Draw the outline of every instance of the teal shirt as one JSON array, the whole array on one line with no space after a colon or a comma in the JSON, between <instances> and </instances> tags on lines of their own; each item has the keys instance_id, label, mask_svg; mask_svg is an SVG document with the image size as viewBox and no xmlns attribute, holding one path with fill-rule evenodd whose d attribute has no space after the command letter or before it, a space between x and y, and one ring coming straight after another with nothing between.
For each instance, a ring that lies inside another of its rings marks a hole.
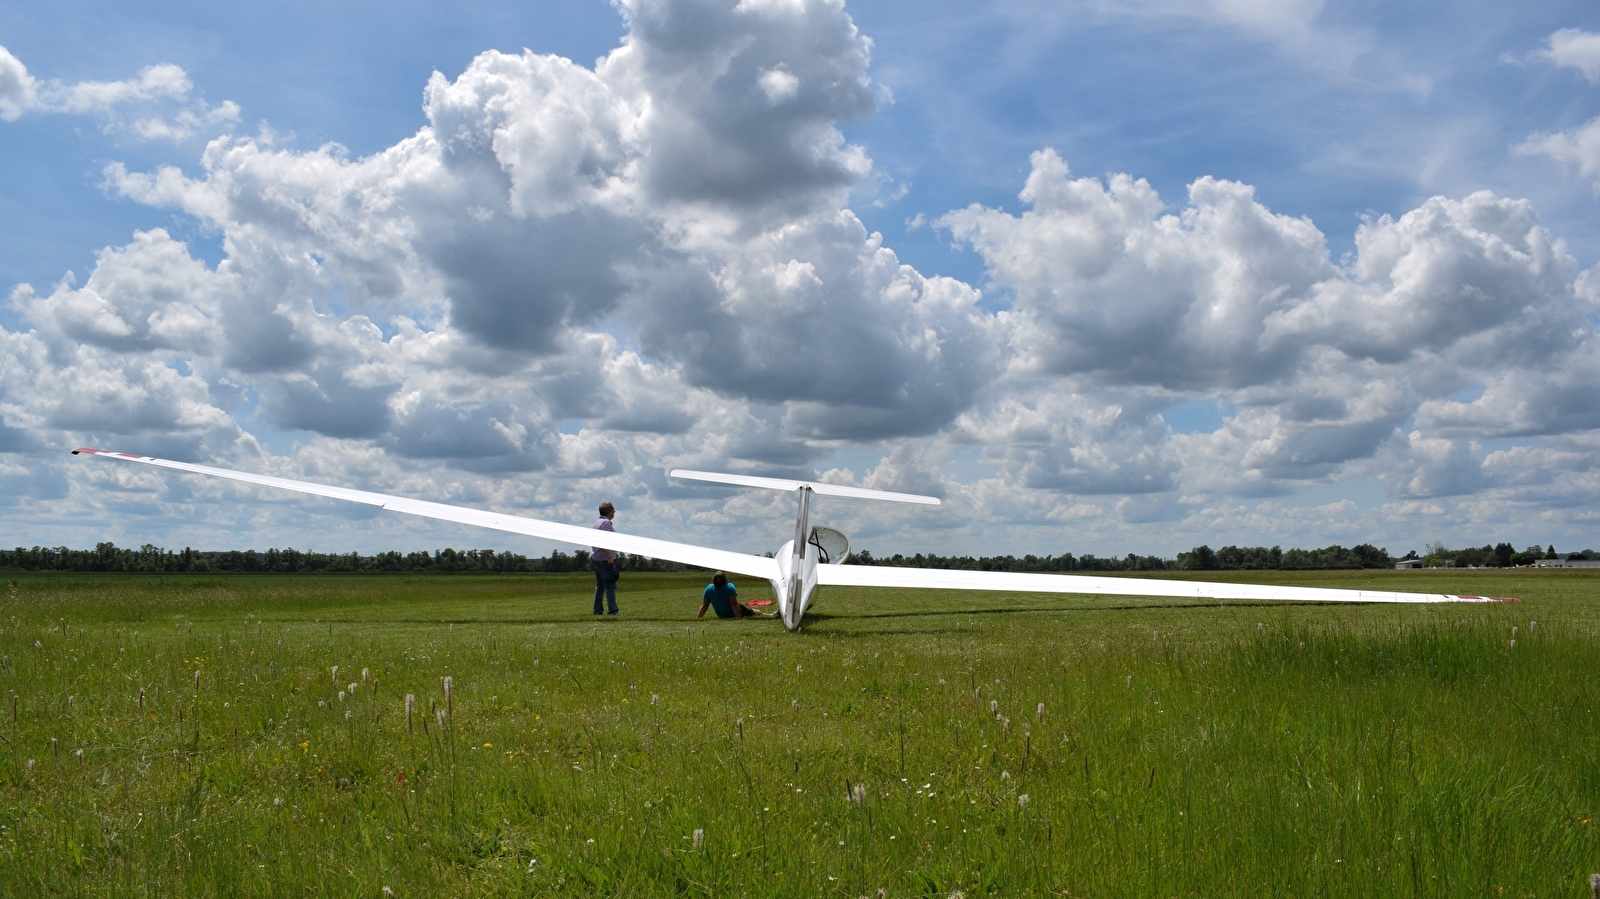
<instances>
[{"instance_id":1,"label":"teal shirt","mask_svg":"<svg viewBox=\"0 0 1600 899\"><path fill-rule=\"evenodd\" d=\"M737 601L737 589L734 583L730 582L720 588L714 583L708 584L703 595L704 600L710 602L718 618L735 618L734 605Z\"/></svg>"}]
</instances>

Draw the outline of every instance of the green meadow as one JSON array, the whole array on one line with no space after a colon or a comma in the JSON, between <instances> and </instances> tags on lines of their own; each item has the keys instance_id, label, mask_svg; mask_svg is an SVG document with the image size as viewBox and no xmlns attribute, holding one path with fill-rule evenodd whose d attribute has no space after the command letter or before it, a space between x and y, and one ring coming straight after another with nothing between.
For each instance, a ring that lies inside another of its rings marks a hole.
<instances>
[{"instance_id":1,"label":"green meadow","mask_svg":"<svg viewBox=\"0 0 1600 899\"><path fill-rule=\"evenodd\" d=\"M703 575L625 574L619 619L593 618L589 576L0 576L0 895L237 896L1295 896L1587 896L1600 846L1600 571L1228 572L1230 579L1521 596L1519 605L1321 606L851 590L824 592L801 634L772 621L695 620Z\"/></svg>"}]
</instances>

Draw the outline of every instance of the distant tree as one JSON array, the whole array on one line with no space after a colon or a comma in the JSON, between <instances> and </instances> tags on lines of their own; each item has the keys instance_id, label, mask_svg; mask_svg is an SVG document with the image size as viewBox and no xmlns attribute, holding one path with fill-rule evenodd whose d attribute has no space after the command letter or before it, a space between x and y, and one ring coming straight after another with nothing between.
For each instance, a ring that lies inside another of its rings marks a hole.
<instances>
[{"instance_id":1,"label":"distant tree","mask_svg":"<svg viewBox=\"0 0 1600 899\"><path fill-rule=\"evenodd\" d=\"M1494 554L1497 565L1503 568L1512 566L1515 552L1511 544L1504 542L1495 545L1494 550Z\"/></svg>"},{"instance_id":2,"label":"distant tree","mask_svg":"<svg viewBox=\"0 0 1600 899\"><path fill-rule=\"evenodd\" d=\"M1217 557L1214 551L1207 545L1201 544L1185 554L1180 554L1180 564L1182 568L1189 570L1215 570L1217 566Z\"/></svg>"}]
</instances>

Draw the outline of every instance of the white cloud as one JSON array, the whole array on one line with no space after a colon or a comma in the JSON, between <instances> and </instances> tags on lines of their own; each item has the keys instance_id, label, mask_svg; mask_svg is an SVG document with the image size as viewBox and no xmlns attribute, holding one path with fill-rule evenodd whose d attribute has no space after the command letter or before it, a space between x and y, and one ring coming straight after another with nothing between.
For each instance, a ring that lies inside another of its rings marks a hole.
<instances>
[{"instance_id":1,"label":"white cloud","mask_svg":"<svg viewBox=\"0 0 1600 899\"><path fill-rule=\"evenodd\" d=\"M13 122L37 103L37 82L28 72L24 64L7 49L0 45L0 119Z\"/></svg>"},{"instance_id":2,"label":"white cloud","mask_svg":"<svg viewBox=\"0 0 1600 899\"><path fill-rule=\"evenodd\" d=\"M1576 171L1579 176L1590 180L1596 191L1600 193L1600 116L1576 128L1550 133L1535 133L1513 148L1513 152L1521 156L1542 155L1548 157L1564 168Z\"/></svg>"},{"instance_id":3,"label":"white cloud","mask_svg":"<svg viewBox=\"0 0 1600 899\"><path fill-rule=\"evenodd\" d=\"M1538 54L1558 66L1577 69L1591 84L1600 84L1600 34L1588 32L1572 28L1565 28L1552 33L1547 40L1547 47Z\"/></svg>"},{"instance_id":4,"label":"white cloud","mask_svg":"<svg viewBox=\"0 0 1600 899\"><path fill-rule=\"evenodd\" d=\"M145 67L135 78L117 81L90 81L68 84L55 80L41 83L31 76L23 63L0 45L0 119L12 122L26 112L85 114L99 118L106 133L132 136L144 140L183 141L203 132L225 131L240 120L240 108L230 100L214 106L202 100L192 98L193 83L184 69L169 62Z\"/></svg>"}]
</instances>

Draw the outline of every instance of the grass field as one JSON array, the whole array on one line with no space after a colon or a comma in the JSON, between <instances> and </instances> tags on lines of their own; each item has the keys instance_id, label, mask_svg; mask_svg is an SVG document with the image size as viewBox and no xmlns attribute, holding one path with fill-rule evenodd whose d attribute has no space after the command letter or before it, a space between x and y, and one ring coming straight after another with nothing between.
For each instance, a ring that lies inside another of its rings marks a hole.
<instances>
[{"instance_id":1,"label":"grass field","mask_svg":"<svg viewBox=\"0 0 1600 899\"><path fill-rule=\"evenodd\" d=\"M776 621L693 621L704 576L626 574L620 619L593 619L589 576L451 577L0 576L0 894L168 896L774 895L885 896L1588 896L1588 877L1600 864L1600 571L1248 573L1237 579L1522 596L1524 603L1419 607L1210 604L1112 599L833 590L821 596L804 632L788 635Z\"/></svg>"}]
</instances>

